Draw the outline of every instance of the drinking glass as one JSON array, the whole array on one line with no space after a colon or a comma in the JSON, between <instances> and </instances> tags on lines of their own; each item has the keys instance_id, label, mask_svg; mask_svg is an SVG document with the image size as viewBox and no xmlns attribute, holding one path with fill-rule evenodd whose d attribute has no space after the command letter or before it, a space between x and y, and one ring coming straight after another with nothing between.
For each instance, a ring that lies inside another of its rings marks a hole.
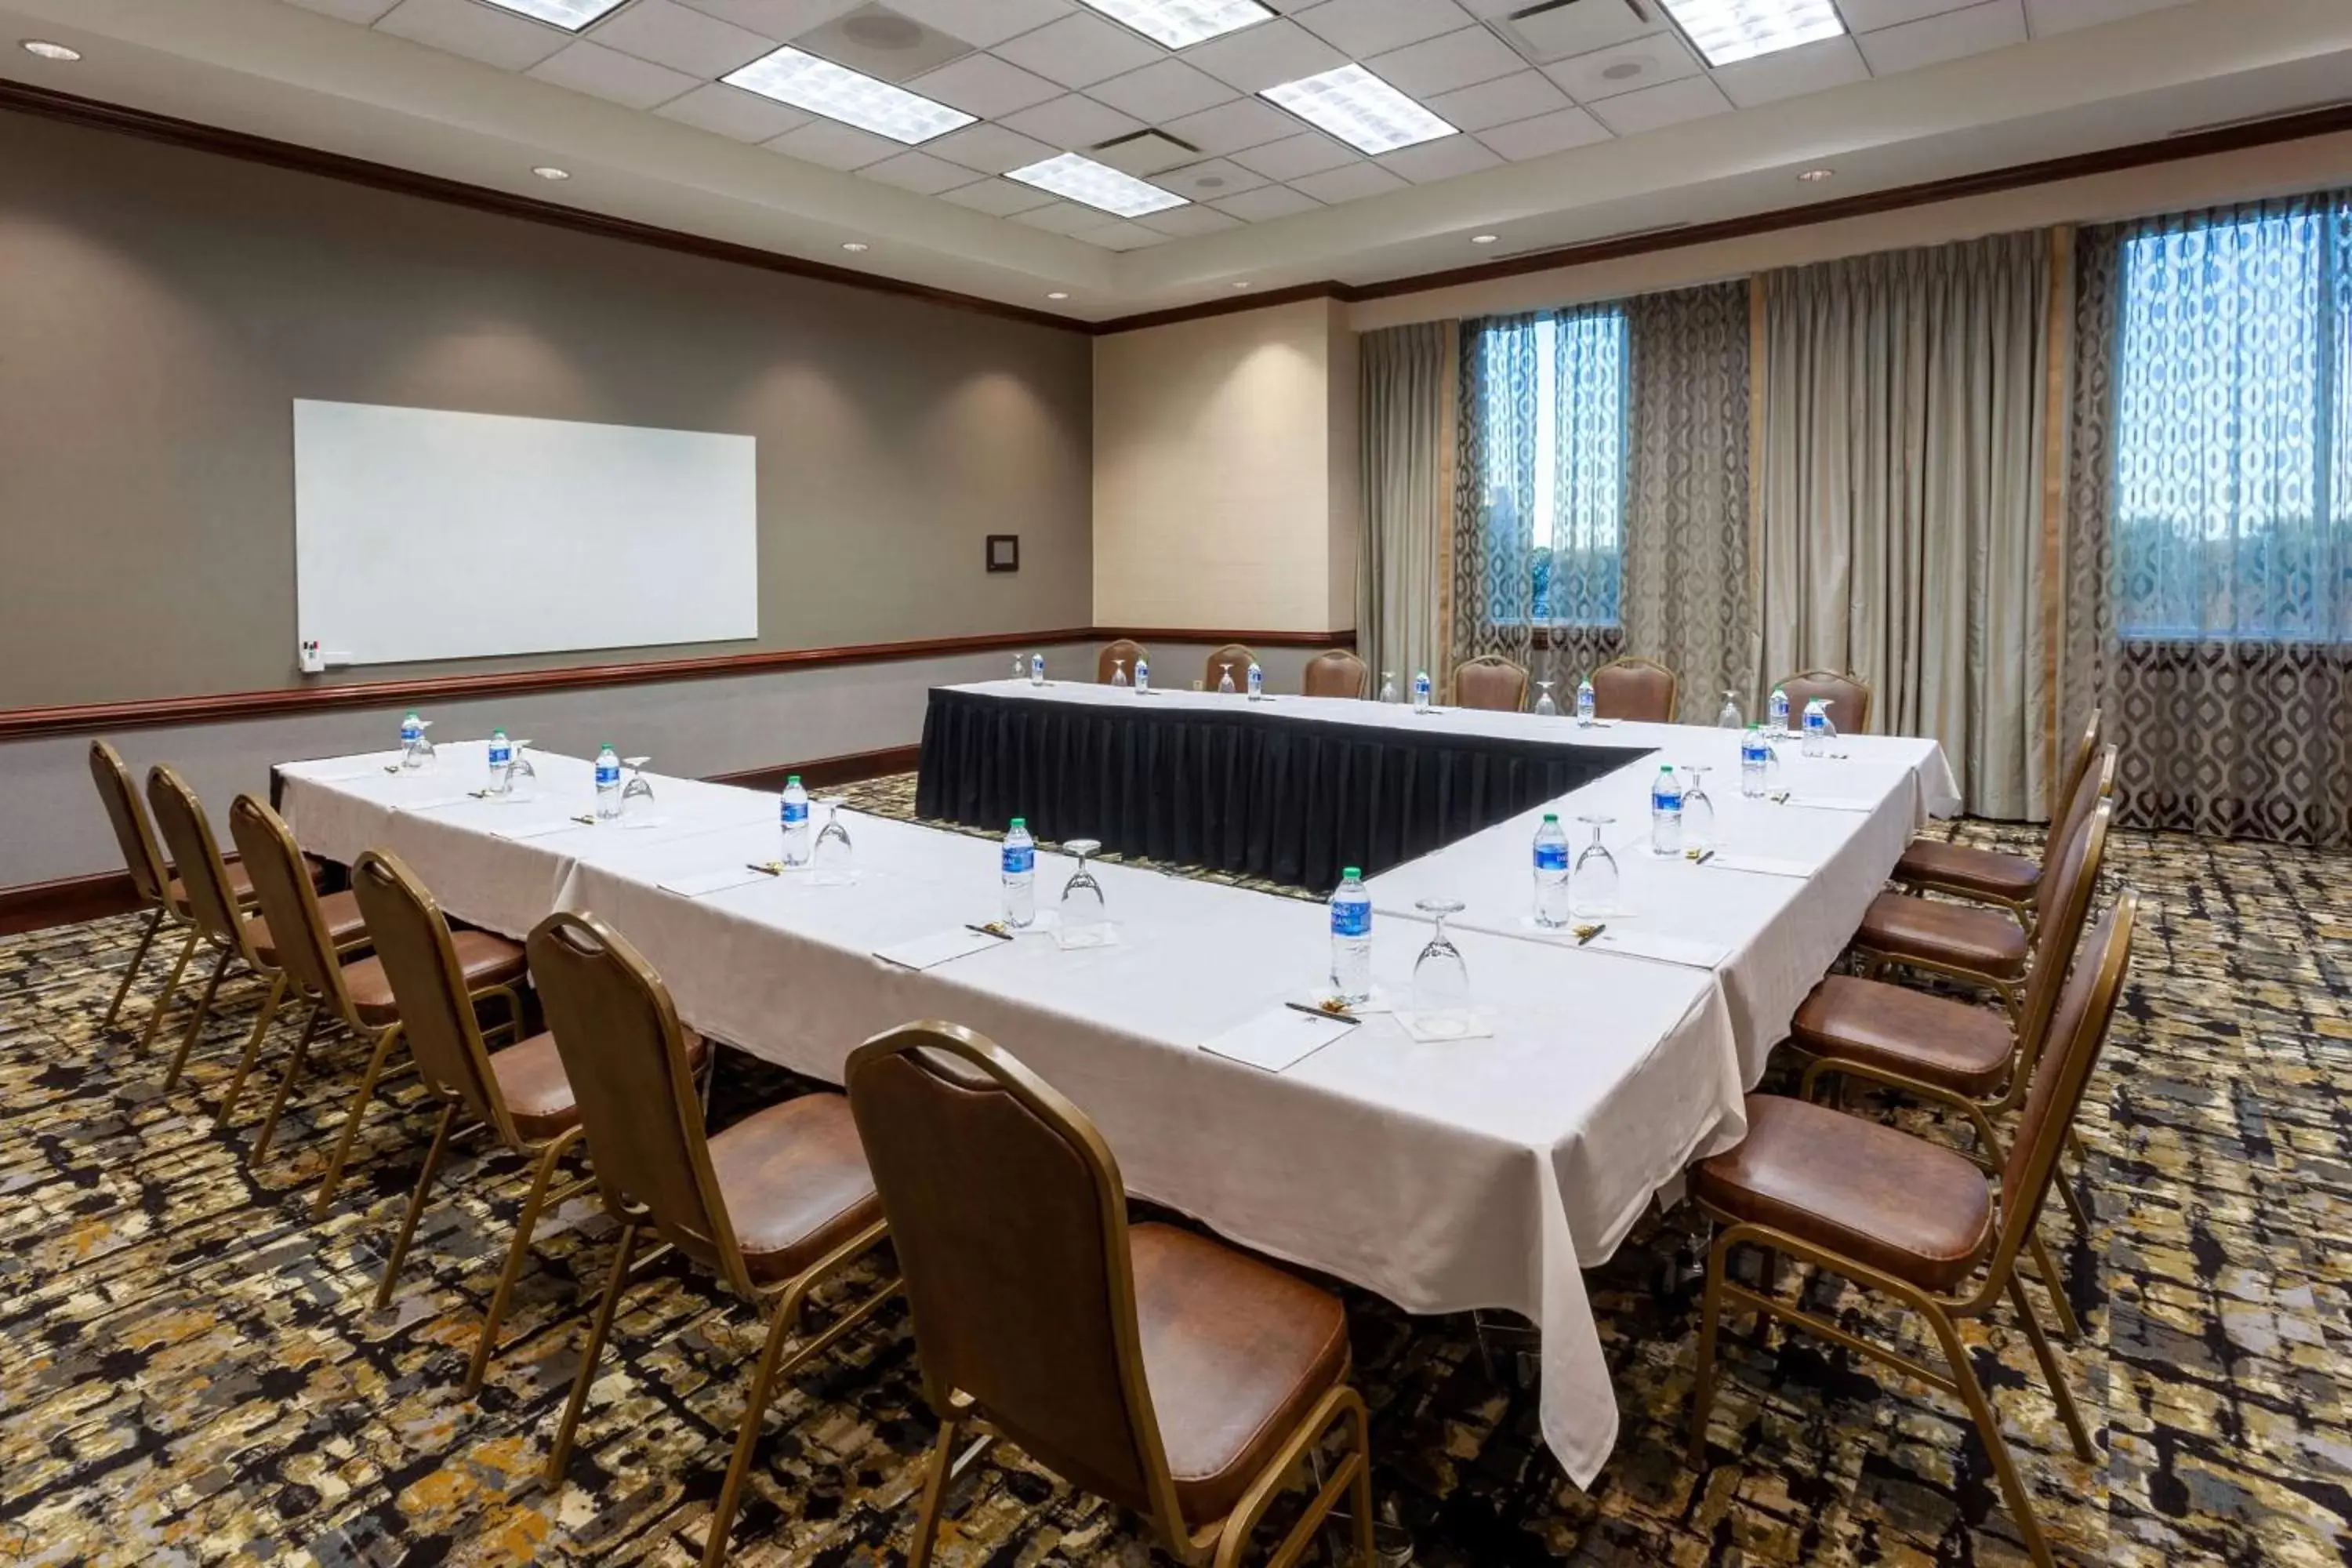
<instances>
[{"instance_id":1,"label":"drinking glass","mask_svg":"<svg viewBox=\"0 0 2352 1568\"><path fill-rule=\"evenodd\" d=\"M1114 674L1110 684L1116 688L1127 688L1130 685L1126 668L1124 658L1114 659Z\"/></svg>"},{"instance_id":2,"label":"drinking glass","mask_svg":"<svg viewBox=\"0 0 2352 1568\"><path fill-rule=\"evenodd\" d=\"M1232 666L1229 662L1220 664L1221 675L1217 689L1220 694L1230 695L1234 693L1236 689L1232 676Z\"/></svg>"},{"instance_id":3,"label":"drinking glass","mask_svg":"<svg viewBox=\"0 0 2352 1568\"><path fill-rule=\"evenodd\" d=\"M1538 681L1539 696L1534 709L1535 715L1549 717L1557 716L1558 709L1551 693L1554 681L1546 679Z\"/></svg>"},{"instance_id":4,"label":"drinking glass","mask_svg":"<svg viewBox=\"0 0 2352 1568\"><path fill-rule=\"evenodd\" d=\"M1021 654L1016 652L1013 657L1012 679L1016 681L1022 681L1027 679L1027 659Z\"/></svg>"},{"instance_id":5,"label":"drinking glass","mask_svg":"<svg viewBox=\"0 0 2352 1568\"><path fill-rule=\"evenodd\" d=\"M846 882L852 862L853 848L849 834L838 818L838 811L845 803L840 797L831 797L816 803L825 808L827 815L824 825L818 834L813 849L813 864L816 879L831 883Z\"/></svg>"},{"instance_id":6,"label":"drinking glass","mask_svg":"<svg viewBox=\"0 0 2352 1568\"><path fill-rule=\"evenodd\" d=\"M643 775L643 768L651 760L648 755L623 759L625 765L631 770L631 775L623 788L621 799L621 813L625 817L632 811L634 803L641 802L649 809L654 803L655 794L650 784Z\"/></svg>"},{"instance_id":7,"label":"drinking glass","mask_svg":"<svg viewBox=\"0 0 2352 1568\"><path fill-rule=\"evenodd\" d=\"M436 753L429 736L429 731L433 724L433 721L419 721L419 739L403 761L403 767L421 771L430 771L436 766Z\"/></svg>"},{"instance_id":8,"label":"drinking glass","mask_svg":"<svg viewBox=\"0 0 2352 1568\"><path fill-rule=\"evenodd\" d=\"M1089 868L1088 859L1102 848L1099 841L1083 838L1066 841L1061 847L1077 860L1077 867L1066 883L1060 897L1059 940L1063 947L1100 946L1108 937L1109 928L1103 889Z\"/></svg>"},{"instance_id":9,"label":"drinking glass","mask_svg":"<svg viewBox=\"0 0 2352 1568\"><path fill-rule=\"evenodd\" d=\"M1580 816L1578 820L1591 828L1591 840L1579 856L1570 872L1570 915L1591 918L1605 917L1618 912L1620 883L1619 866L1602 840L1607 828L1613 825L1614 816L1595 814Z\"/></svg>"},{"instance_id":10,"label":"drinking glass","mask_svg":"<svg viewBox=\"0 0 2352 1568\"><path fill-rule=\"evenodd\" d=\"M1433 920L1433 935L1417 958L1412 980L1412 1005L1419 1024L1427 1032L1443 1033L1449 1023L1466 1029L1470 1017L1471 995L1465 960L1445 929L1445 920L1465 908L1461 900L1433 896L1417 900L1414 908Z\"/></svg>"},{"instance_id":11,"label":"drinking glass","mask_svg":"<svg viewBox=\"0 0 2352 1568\"><path fill-rule=\"evenodd\" d=\"M1716 824L1716 812L1711 798L1705 791L1705 778L1713 767L1706 764L1680 764L1677 769L1683 786L1682 823L1685 850L1704 850L1713 847Z\"/></svg>"},{"instance_id":12,"label":"drinking glass","mask_svg":"<svg viewBox=\"0 0 2352 1568\"><path fill-rule=\"evenodd\" d=\"M511 755L506 773L502 798L514 802L522 802L536 798L536 770L526 754L526 747L532 742L525 740L517 740L510 742Z\"/></svg>"},{"instance_id":13,"label":"drinking glass","mask_svg":"<svg viewBox=\"0 0 2352 1568\"><path fill-rule=\"evenodd\" d=\"M1728 689L1724 692L1725 703L1717 715L1717 727L1737 731L1744 730L1744 723L1738 701L1738 692Z\"/></svg>"},{"instance_id":14,"label":"drinking glass","mask_svg":"<svg viewBox=\"0 0 2352 1568\"><path fill-rule=\"evenodd\" d=\"M1401 700L1395 684L1394 672L1384 670L1382 674L1382 682L1378 700L1384 703L1396 703Z\"/></svg>"}]
</instances>

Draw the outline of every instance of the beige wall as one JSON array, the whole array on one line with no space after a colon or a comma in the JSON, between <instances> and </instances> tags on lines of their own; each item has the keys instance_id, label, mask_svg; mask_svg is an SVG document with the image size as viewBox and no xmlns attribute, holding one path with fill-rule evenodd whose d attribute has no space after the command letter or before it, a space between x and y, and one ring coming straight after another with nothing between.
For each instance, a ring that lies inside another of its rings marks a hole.
<instances>
[{"instance_id":1,"label":"beige wall","mask_svg":"<svg viewBox=\"0 0 2352 1568\"><path fill-rule=\"evenodd\" d=\"M759 438L761 636L758 643L622 651L622 660L1090 625L1090 345L1085 335L676 254L39 120L0 112L0 709L290 687L295 637L290 403L310 397L743 433ZM370 668L330 680L595 661L587 650L532 658ZM982 536L1023 534L1021 573L984 573ZM779 760L821 753L780 744Z\"/></svg>"},{"instance_id":2,"label":"beige wall","mask_svg":"<svg viewBox=\"0 0 2352 1568\"><path fill-rule=\"evenodd\" d=\"M1094 613L1097 625L1321 631L1352 626L1356 518L1355 345L1338 305L1318 300L1097 338L1094 356Z\"/></svg>"}]
</instances>

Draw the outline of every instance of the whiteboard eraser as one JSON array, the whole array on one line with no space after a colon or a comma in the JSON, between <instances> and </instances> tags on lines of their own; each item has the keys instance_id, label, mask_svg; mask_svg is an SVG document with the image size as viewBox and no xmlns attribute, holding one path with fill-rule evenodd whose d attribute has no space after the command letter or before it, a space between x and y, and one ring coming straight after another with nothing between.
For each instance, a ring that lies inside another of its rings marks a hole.
<instances>
[{"instance_id":1,"label":"whiteboard eraser","mask_svg":"<svg viewBox=\"0 0 2352 1568\"><path fill-rule=\"evenodd\" d=\"M325 656L315 642L305 641L298 644L298 667L300 672L306 674L322 674L328 667Z\"/></svg>"}]
</instances>

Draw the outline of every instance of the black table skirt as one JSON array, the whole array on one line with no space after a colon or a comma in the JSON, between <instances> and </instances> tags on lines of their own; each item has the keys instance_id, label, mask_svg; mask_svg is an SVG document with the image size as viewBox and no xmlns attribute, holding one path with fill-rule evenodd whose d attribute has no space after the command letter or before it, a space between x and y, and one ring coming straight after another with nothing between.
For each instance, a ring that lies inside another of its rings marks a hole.
<instances>
[{"instance_id":1,"label":"black table skirt","mask_svg":"<svg viewBox=\"0 0 2352 1568\"><path fill-rule=\"evenodd\" d=\"M1000 831L1018 815L1041 839L1099 838L1106 849L1320 889L1334 886L1347 865L1374 874L1475 833L1649 755L1645 750L1465 736L1286 718L1276 708L1245 709L1237 698L1231 716L1157 704L1146 697L1115 707L936 689L930 691L921 746L917 806L919 816Z\"/></svg>"}]
</instances>

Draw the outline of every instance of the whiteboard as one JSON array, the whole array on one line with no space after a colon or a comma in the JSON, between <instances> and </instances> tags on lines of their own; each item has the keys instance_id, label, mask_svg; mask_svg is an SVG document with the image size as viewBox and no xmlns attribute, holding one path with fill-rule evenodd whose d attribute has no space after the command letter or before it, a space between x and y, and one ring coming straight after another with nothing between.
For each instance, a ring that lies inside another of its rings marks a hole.
<instances>
[{"instance_id":1,"label":"whiteboard","mask_svg":"<svg viewBox=\"0 0 2352 1568\"><path fill-rule=\"evenodd\" d=\"M752 437L299 399L294 403L298 636L358 665L750 638L758 636L755 440Z\"/></svg>"}]
</instances>

